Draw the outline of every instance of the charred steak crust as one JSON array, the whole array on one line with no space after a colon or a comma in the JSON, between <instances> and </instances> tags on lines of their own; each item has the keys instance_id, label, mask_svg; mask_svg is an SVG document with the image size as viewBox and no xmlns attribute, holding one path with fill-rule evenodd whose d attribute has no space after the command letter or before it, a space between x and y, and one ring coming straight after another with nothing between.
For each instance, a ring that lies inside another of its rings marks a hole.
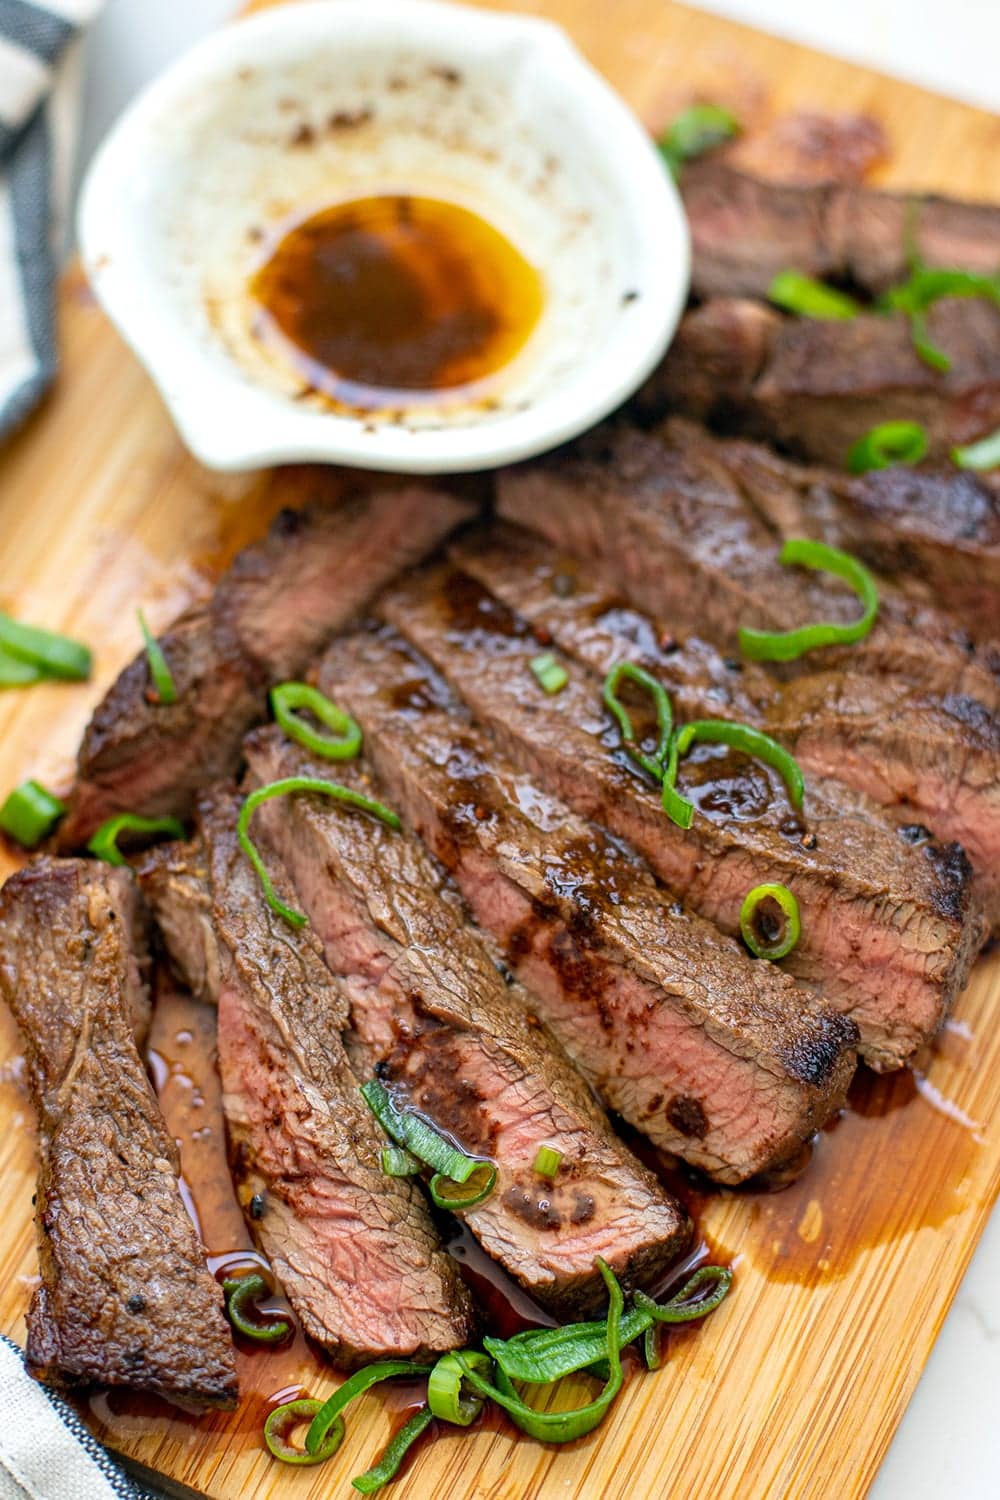
<instances>
[{"instance_id":1,"label":"charred steak crust","mask_svg":"<svg viewBox=\"0 0 1000 1500\"><path fill-rule=\"evenodd\" d=\"M282 510L266 536L240 553L207 602L190 608L159 641L177 688L177 702L167 706L154 701L146 658L141 653L123 671L97 709L81 743L72 807L59 832L60 849L78 848L105 819L124 810L149 816L189 814L199 788L238 769L242 736L265 713L267 688L276 681L301 674L313 654L395 573L431 551L472 509L466 502L442 490L414 484L382 488L331 500L322 471L310 484L319 495L300 511Z\"/></svg>"},{"instance_id":2,"label":"charred steak crust","mask_svg":"<svg viewBox=\"0 0 1000 1500\"><path fill-rule=\"evenodd\" d=\"M145 1010L144 984L129 937L135 922L135 899L130 873L92 862L38 858L7 882L0 894L0 985L25 1042L31 1091L38 1118L40 1162L36 1210L41 1280L28 1309L27 1362L46 1383L66 1386L119 1385L213 1406L233 1407L238 1396L235 1360L219 1287L207 1270L202 1247L180 1196L177 1157L136 1047L135 1020Z\"/></svg>"},{"instance_id":3,"label":"charred steak crust","mask_svg":"<svg viewBox=\"0 0 1000 1500\"><path fill-rule=\"evenodd\" d=\"M565 1315L594 1310L604 1297L594 1258L602 1254L627 1283L650 1283L681 1249L691 1233L687 1215L617 1139L564 1055L528 1020L466 916L451 884L417 839L317 798L295 797L265 803L255 817L289 868L299 900L350 1000L352 1030L348 1048L359 1070L378 1074L396 1095L454 1137L469 1152L495 1160L499 1177L493 1194L463 1217L486 1251L544 1304ZM272 729L250 735L246 754L253 778L267 782L292 773L322 774L323 769ZM543 1144L562 1151L563 1162L553 1183L536 1175L533 1162ZM354 764L338 767L339 779L381 796L367 769Z\"/></svg>"}]
</instances>

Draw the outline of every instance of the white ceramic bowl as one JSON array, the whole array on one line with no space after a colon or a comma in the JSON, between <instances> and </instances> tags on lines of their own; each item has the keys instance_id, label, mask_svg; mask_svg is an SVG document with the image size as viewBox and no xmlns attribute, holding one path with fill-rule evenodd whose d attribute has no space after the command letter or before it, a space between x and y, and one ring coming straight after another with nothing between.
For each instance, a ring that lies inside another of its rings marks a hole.
<instances>
[{"instance_id":1,"label":"white ceramic bowl","mask_svg":"<svg viewBox=\"0 0 1000 1500\"><path fill-rule=\"evenodd\" d=\"M409 472L470 470L523 458L573 436L619 405L659 361L676 326L688 290L689 250L686 223L674 184L637 120L558 29L545 22L426 0L315 0L262 13L211 35L152 85L120 120L89 169L78 227L85 266L99 299L154 378L187 445L204 464L236 470L283 461L318 460ZM254 304L246 288L266 235L339 199L401 190L456 201L490 221L540 270L546 286L546 309L522 351L503 371L490 406L419 406L386 414L350 413L326 405L253 331Z\"/></svg>"}]
</instances>

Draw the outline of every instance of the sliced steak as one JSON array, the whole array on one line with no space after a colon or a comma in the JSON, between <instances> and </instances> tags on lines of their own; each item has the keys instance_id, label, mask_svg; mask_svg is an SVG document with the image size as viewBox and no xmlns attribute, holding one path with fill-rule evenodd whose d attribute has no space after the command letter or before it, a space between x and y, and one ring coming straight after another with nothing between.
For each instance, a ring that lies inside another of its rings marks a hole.
<instances>
[{"instance_id":1,"label":"sliced steak","mask_svg":"<svg viewBox=\"0 0 1000 1500\"><path fill-rule=\"evenodd\" d=\"M58 835L61 849L80 847L105 819L125 810L149 816L189 814L197 789L238 769L242 735L266 713L267 690L271 683L300 674L313 654L395 573L434 549L451 528L470 513L468 504L443 491L413 484L356 494L334 503L318 498L301 511L282 511L265 538L242 551L208 600L185 613L159 641L178 692L173 705L156 703L145 653L124 669L94 714L79 751L77 783L68 815Z\"/></svg>"},{"instance_id":2,"label":"sliced steak","mask_svg":"<svg viewBox=\"0 0 1000 1500\"><path fill-rule=\"evenodd\" d=\"M599 1254L629 1283L650 1282L685 1245L691 1230L686 1214L614 1136L587 1089L561 1052L530 1024L477 935L470 929L453 887L416 838L319 798L295 797L266 802L255 816L291 871L295 889L349 998L357 1068L379 1075L402 1102L418 1110L471 1154L495 1161L499 1179L492 1195L464 1216L483 1248L538 1299L561 1314L589 1311L600 1304L604 1288L593 1262ZM303 753L271 729L251 735L246 751L253 778L268 782L290 774L328 775L329 764L311 765ZM562 1164L554 1182L537 1175L533 1164L543 1144L562 1152ZM355 765L337 767L338 781L373 791L370 774Z\"/></svg>"},{"instance_id":3,"label":"sliced steak","mask_svg":"<svg viewBox=\"0 0 1000 1500\"><path fill-rule=\"evenodd\" d=\"M147 1009L141 949L135 945L136 902L129 872L93 862L38 859L7 881L0 896L0 985L25 1041L31 1092L38 1119L40 1160L36 1212L41 1280L33 1295L27 1316L27 1362L45 1382L62 1386L119 1385L208 1405L233 1407L238 1396L235 1360L220 1289L206 1267L204 1253L180 1195L176 1146L168 1134L136 1046L136 1021L144 1028Z\"/></svg>"},{"instance_id":4,"label":"sliced steak","mask_svg":"<svg viewBox=\"0 0 1000 1500\"><path fill-rule=\"evenodd\" d=\"M916 354L909 320L902 314L863 313L846 322L787 317L751 301L718 297L686 315L669 352L638 397L638 408L648 416L670 409L766 439L813 460L843 469L850 447L879 422L917 420L927 430L930 458L948 462L951 448L988 435L1000 425L1000 308L982 300L945 299L934 304L927 313L931 340L949 356L952 366L945 374L931 367Z\"/></svg>"},{"instance_id":5,"label":"sliced steak","mask_svg":"<svg viewBox=\"0 0 1000 1500\"><path fill-rule=\"evenodd\" d=\"M600 701L600 678L577 671L554 698L542 693L529 668L540 645L527 624L468 575L439 568L425 578L397 585L382 604L387 615L448 679L514 760L581 814L605 825L640 852L668 887L694 910L729 934L738 934L740 909L748 891L762 882L781 882L794 891L802 914L802 936L783 966L819 989L827 1001L858 1021L864 1055L876 1068L899 1066L935 1032L967 973L981 929L977 918L969 921L971 875L959 851L929 847L917 854L856 795L836 786L808 785L803 816L795 814L780 776L763 764L720 746L700 745L683 763L677 784L698 810L690 830L682 830L664 815L657 790L633 772ZM719 712L717 694L705 683L699 705L690 680L685 695L697 716ZM640 697L634 710L638 732L656 728L643 718L650 705Z\"/></svg>"},{"instance_id":6,"label":"sliced steak","mask_svg":"<svg viewBox=\"0 0 1000 1500\"><path fill-rule=\"evenodd\" d=\"M816 183L800 186L762 180L711 156L684 169L682 194L691 230L693 255L692 286L697 296L766 296L775 274L790 267L817 278L848 282L873 294L907 279L914 250L925 263L990 275L996 271L1000 238L1000 207L928 195L891 193L851 184Z\"/></svg>"},{"instance_id":7,"label":"sliced steak","mask_svg":"<svg viewBox=\"0 0 1000 1500\"><path fill-rule=\"evenodd\" d=\"M326 967L314 933L292 929L265 901L259 880L237 844L236 825L241 799L232 787L221 786L204 795L198 807L203 854L188 859L189 869L201 867L204 898L211 911L218 956L208 971L217 975L218 1049L224 1111L242 1201L259 1194L265 1210L251 1227L304 1329L344 1368L381 1357L428 1358L467 1342L472 1330L471 1304L455 1263L443 1250L422 1195L411 1180L385 1177L379 1159L384 1140L363 1100L340 1039L349 1015L344 990ZM190 903L155 879L151 893L158 922L174 935L190 919ZM295 901L286 876L268 854L269 872L283 898ZM180 963L198 944L182 940L177 953Z\"/></svg>"},{"instance_id":8,"label":"sliced steak","mask_svg":"<svg viewBox=\"0 0 1000 1500\"><path fill-rule=\"evenodd\" d=\"M782 1161L838 1106L851 1073L857 1033L853 1023L818 1006L811 996L770 965L753 965L734 942L663 894L637 859L505 761L500 747L462 710L429 665L390 631L343 641L324 657L320 681L361 720L378 772L405 815L454 875L479 924L493 933L509 963L535 997L538 1014L606 1102L656 1143L725 1182L740 1182Z\"/></svg>"}]
</instances>

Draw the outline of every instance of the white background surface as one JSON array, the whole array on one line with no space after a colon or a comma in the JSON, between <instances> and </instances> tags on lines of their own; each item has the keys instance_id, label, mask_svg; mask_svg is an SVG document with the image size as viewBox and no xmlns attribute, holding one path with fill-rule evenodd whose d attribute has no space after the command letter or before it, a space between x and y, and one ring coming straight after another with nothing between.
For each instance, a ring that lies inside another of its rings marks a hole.
<instances>
[{"instance_id":1,"label":"white background surface","mask_svg":"<svg viewBox=\"0 0 1000 1500\"><path fill-rule=\"evenodd\" d=\"M870 1496L877 1500L999 1500L1000 1485L1000 1216L995 1213ZM818 47L988 108L1000 109L1000 0L701 0L700 7ZM88 43L81 167L118 111L138 87L200 35L233 11L233 0L110 0ZM683 1496L674 1500L715 1500L709 1496ZM1000 196L1000 159L998 155L996 193ZM999 1122L984 1122L988 1131L1000 1128Z\"/></svg>"}]
</instances>

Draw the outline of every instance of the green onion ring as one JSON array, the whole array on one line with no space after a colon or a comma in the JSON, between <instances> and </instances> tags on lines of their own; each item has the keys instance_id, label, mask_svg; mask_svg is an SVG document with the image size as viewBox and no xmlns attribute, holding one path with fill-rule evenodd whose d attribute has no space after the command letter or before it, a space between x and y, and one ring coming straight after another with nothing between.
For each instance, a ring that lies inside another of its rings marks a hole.
<instances>
[{"instance_id":1,"label":"green onion ring","mask_svg":"<svg viewBox=\"0 0 1000 1500\"><path fill-rule=\"evenodd\" d=\"M149 670L159 705L168 706L177 702L177 694L172 675L159 642L149 629L143 613L141 609L136 612L143 637Z\"/></svg>"},{"instance_id":2,"label":"green onion ring","mask_svg":"<svg viewBox=\"0 0 1000 1500\"><path fill-rule=\"evenodd\" d=\"M551 1179L555 1178L559 1170L562 1160L562 1152L548 1145L542 1145L537 1151L532 1168L536 1174Z\"/></svg>"},{"instance_id":3,"label":"green onion ring","mask_svg":"<svg viewBox=\"0 0 1000 1500\"><path fill-rule=\"evenodd\" d=\"M951 457L956 466L964 469L984 471L1000 468L1000 428L972 444L952 448Z\"/></svg>"},{"instance_id":4,"label":"green onion ring","mask_svg":"<svg viewBox=\"0 0 1000 1500\"><path fill-rule=\"evenodd\" d=\"M399 1376L427 1376L427 1367L411 1361L399 1360L375 1362L359 1370L341 1385L318 1409L312 1419L305 1441L306 1450L311 1454L318 1452L323 1445L330 1429L345 1408L357 1397L381 1381Z\"/></svg>"},{"instance_id":5,"label":"green onion ring","mask_svg":"<svg viewBox=\"0 0 1000 1500\"><path fill-rule=\"evenodd\" d=\"M721 720L696 720L688 723L678 730L676 741L678 758L683 757L695 741L728 745L770 766L783 776L791 804L799 811L803 805L804 785L802 773L794 757L771 737L752 727L741 723Z\"/></svg>"},{"instance_id":6,"label":"green onion ring","mask_svg":"<svg viewBox=\"0 0 1000 1500\"><path fill-rule=\"evenodd\" d=\"M321 1445L313 1452L293 1447L287 1442L285 1434L307 1418L313 1418L320 1409L320 1401L310 1398L300 1398L275 1408L269 1414L264 1425L264 1438L266 1446L274 1457L285 1463L301 1466L311 1466L326 1461L338 1451L345 1434L344 1422L338 1418L329 1428Z\"/></svg>"},{"instance_id":7,"label":"green onion ring","mask_svg":"<svg viewBox=\"0 0 1000 1500\"><path fill-rule=\"evenodd\" d=\"M857 594L864 607L860 618L850 625L820 622L781 632L772 632L743 627L739 631L739 646L744 655L753 660L789 661L819 647L835 644L852 644L866 637L873 627L880 606L876 583L867 568L850 554L822 543L805 539L790 539L783 544L778 560L783 565L797 565L830 572L848 583Z\"/></svg>"},{"instance_id":8,"label":"green onion ring","mask_svg":"<svg viewBox=\"0 0 1000 1500\"><path fill-rule=\"evenodd\" d=\"M436 1207L454 1212L459 1212L475 1207L481 1203L493 1192L497 1178L497 1168L493 1163L477 1162L474 1171L465 1181L464 1186L443 1173L434 1173L428 1185L428 1191Z\"/></svg>"},{"instance_id":9,"label":"green onion ring","mask_svg":"<svg viewBox=\"0 0 1000 1500\"><path fill-rule=\"evenodd\" d=\"M6 614L0 612L0 647L9 655L41 669L46 676L79 682L90 678L93 662L92 653L88 647L68 637L43 628L25 625Z\"/></svg>"},{"instance_id":10,"label":"green onion ring","mask_svg":"<svg viewBox=\"0 0 1000 1500\"><path fill-rule=\"evenodd\" d=\"M567 685L569 678L565 667L549 652L534 657L529 663L530 669L543 691L550 695L558 693Z\"/></svg>"},{"instance_id":11,"label":"green onion ring","mask_svg":"<svg viewBox=\"0 0 1000 1500\"><path fill-rule=\"evenodd\" d=\"M55 797L36 781L27 780L9 793L0 810L0 829L28 849L36 848L50 832L67 810L65 804Z\"/></svg>"},{"instance_id":12,"label":"green onion ring","mask_svg":"<svg viewBox=\"0 0 1000 1500\"><path fill-rule=\"evenodd\" d=\"M176 817L146 818L132 813L123 813L109 819L98 828L87 844L88 850L98 858L112 865L123 866L127 863L126 857L118 848L117 840L122 833L145 835L163 834L175 839L183 839L185 831L182 823Z\"/></svg>"},{"instance_id":13,"label":"green onion ring","mask_svg":"<svg viewBox=\"0 0 1000 1500\"><path fill-rule=\"evenodd\" d=\"M493 1362L487 1354L474 1350L446 1353L436 1363L430 1373L427 1389L427 1399L431 1412L440 1419L459 1426L470 1426L481 1413L485 1399L481 1394L469 1395L462 1392L465 1375L460 1358L486 1380L492 1376Z\"/></svg>"},{"instance_id":14,"label":"green onion ring","mask_svg":"<svg viewBox=\"0 0 1000 1500\"><path fill-rule=\"evenodd\" d=\"M613 666L606 676L602 690L602 700L618 724L624 750L659 783L664 775L663 763L669 751L673 724L672 704L665 688L651 673L635 663L623 661ZM630 715L618 698L617 689L623 677L649 691L655 705L657 717L657 744L652 758L637 749L635 733Z\"/></svg>"},{"instance_id":15,"label":"green onion ring","mask_svg":"<svg viewBox=\"0 0 1000 1500\"><path fill-rule=\"evenodd\" d=\"M924 458L928 450L928 438L923 425L912 421L890 421L878 425L851 446L847 455L847 469L855 475L899 465L915 465Z\"/></svg>"},{"instance_id":16,"label":"green onion ring","mask_svg":"<svg viewBox=\"0 0 1000 1500\"><path fill-rule=\"evenodd\" d=\"M383 1174L392 1177L406 1177L414 1175L420 1171L421 1164L417 1157L403 1147L393 1146L384 1148L381 1153L381 1166Z\"/></svg>"},{"instance_id":17,"label":"green onion ring","mask_svg":"<svg viewBox=\"0 0 1000 1500\"><path fill-rule=\"evenodd\" d=\"M454 1146L416 1114L399 1109L382 1083L373 1079L362 1085L359 1092L387 1135L400 1146L404 1147L434 1171L460 1184L464 1184L483 1163L481 1159L471 1157Z\"/></svg>"},{"instance_id":18,"label":"green onion ring","mask_svg":"<svg viewBox=\"0 0 1000 1500\"><path fill-rule=\"evenodd\" d=\"M771 282L767 295L769 301L796 315L822 320L851 320L862 310L856 300L840 291L793 269L787 269L778 273Z\"/></svg>"},{"instance_id":19,"label":"green onion ring","mask_svg":"<svg viewBox=\"0 0 1000 1500\"><path fill-rule=\"evenodd\" d=\"M793 950L799 940L801 929L799 906L796 897L786 886L778 883L760 884L748 892L741 906L739 921L741 934L746 945L755 956L774 961L784 957ZM766 900L773 900L780 908L784 917L783 933L778 940L770 944L760 939L755 928L755 918L759 905Z\"/></svg>"},{"instance_id":20,"label":"green onion ring","mask_svg":"<svg viewBox=\"0 0 1000 1500\"><path fill-rule=\"evenodd\" d=\"M678 1324L698 1320L716 1309L727 1295L733 1281L733 1273L730 1268L707 1264L695 1271L680 1290L665 1303L659 1304L642 1292L637 1290L633 1299L636 1310L647 1315L655 1322L661 1324ZM704 1287L711 1288L706 1294L701 1294Z\"/></svg>"},{"instance_id":21,"label":"green onion ring","mask_svg":"<svg viewBox=\"0 0 1000 1500\"><path fill-rule=\"evenodd\" d=\"M259 852L249 836L248 828L253 813L261 804L278 796L300 793L310 793L323 795L378 818L398 832L402 825L397 815L379 802L335 782L304 776L293 776L261 786L249 794L242 805L237 822L238 841L260 880L268 905L294 928L307 926L307 916L281 902L274 889L273 884Z\"/></svg>"},{"instance_id":22,"label":"green onion ring","mask_svg":"<svg viewBox=\"0 0 1000 1500\"><path fill-rule=\"evenodd\" d=\"M272 1289L260 1274L249 1274L244 1276L226 1279L223 1283L226 1314L233 1328L245 1337L259 1343L277 1343L287 1338L291 1331L291 1324L285 1318L257 1320L248 1314L259 1300L271 1294Z\"/></svg>"},{"instance_id":23,"label":"green onion ring","mask_svg":"<svg viewBox=\"0 0 1000 1500\"><path fill-rule=\"evenodd\" d=\"M943 373L949 372L952 364L950 357L933 343L927 325L926 312L935 302L943 298L982 298L1000 306L1000 276L987 276L949 268L930 267L923 264L914 256L911 274L907 281L889 289L878 302L883 309L901 311L909 316L915 352L924 363Z\"/></svg>"},{"instance_id":24,"label":"green onion ring","mask_svg":"<svg viewBox=\"0 0 1000 1500\"><path fill-rule=\"evenodd\" d=\"M270 701L275 720L289 737L319 757L331 760L349 760L357 757L362 745L362 732L358 723L316 688L304 682L288 681L274 687L270 693ZM331 734L327 735L315 730L297 714L298 709L305 709L330 730Z\"/></svg>"},{"instance_id":25,"label":"green onion ring","mask_svg":"<svg viewBox=\"0 0 1000 1500\"><path fill-rule=\"evenodd\" d=\"M433 1421L434 1415L426 1404L413 1414L399 1431L390 1441L377 1464L363 1474L351 1480L352 1486L362 1494L371 1494L385 1486L396 1476L409 1449Z\"/></svg>"}]
</instances>

